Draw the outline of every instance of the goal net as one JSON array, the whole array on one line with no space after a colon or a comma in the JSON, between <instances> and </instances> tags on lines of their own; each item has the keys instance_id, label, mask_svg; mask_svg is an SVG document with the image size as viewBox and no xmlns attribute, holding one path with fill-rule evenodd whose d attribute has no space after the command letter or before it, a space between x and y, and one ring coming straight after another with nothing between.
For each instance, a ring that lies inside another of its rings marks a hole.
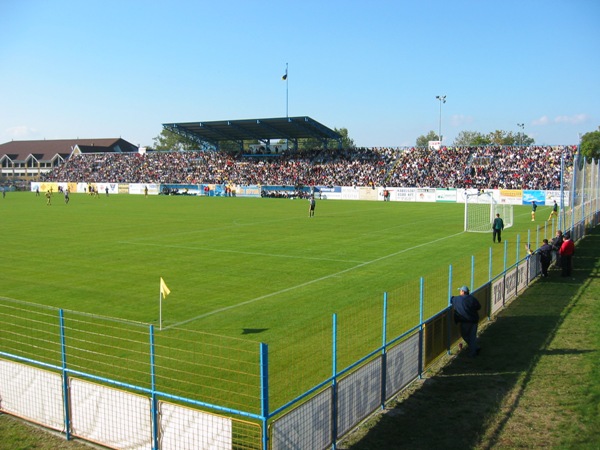
<instances>
[{"instance_id":1,"label":"goal net","mask_svg":"<svg viewBox=\"0 0 600 450\"><path fill-rule=\"evenodd\" d=\"M464 231L469 232L491 232L493 221L498 213L503 220L505 229L513 225L513 205L497 203L490 192L468 193L465 198Z\"/></svg>"}]
</instances>

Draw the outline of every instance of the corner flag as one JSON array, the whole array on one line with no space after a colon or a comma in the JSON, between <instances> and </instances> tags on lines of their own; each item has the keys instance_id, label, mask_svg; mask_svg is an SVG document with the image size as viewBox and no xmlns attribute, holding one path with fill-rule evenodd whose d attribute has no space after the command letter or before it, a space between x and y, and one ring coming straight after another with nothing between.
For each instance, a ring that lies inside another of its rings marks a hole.
<instances>
[{"instance_id":1,"label":"corner flag","mask_svg":"<svg viewBox=\"0 0 600 450\"><path fill-rule=\"evenodd\" d=\"M160 281L160 293L161 293L163 298L170 294L170 290L167 286L161 276Z\"/></svg>"},{"instance_id":2,"label":"corner flag","mask_svg":"<svg viewBox=\"0 0 600 450\"><path fill-rule=\"evenodd\" d=\"M160 280L160 284L159 305L159 322L160 330L162 330L162 301L166 296L170 294L170 290L167 286L161 276Z\"/></svg>"}]
</instances>

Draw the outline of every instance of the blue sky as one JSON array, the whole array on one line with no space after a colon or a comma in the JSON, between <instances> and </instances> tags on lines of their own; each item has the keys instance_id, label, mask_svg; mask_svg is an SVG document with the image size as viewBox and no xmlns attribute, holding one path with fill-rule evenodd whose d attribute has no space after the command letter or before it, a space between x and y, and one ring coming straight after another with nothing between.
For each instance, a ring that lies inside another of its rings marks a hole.
<instances>
[{"instance_id":1,"label":"blue sky","mask_svg":"<svg viewBox=\"0 0 600 450\"><path fill-rule=\"evenodd\" d=\"M163 123L277 117L292 116L309 116L333 129L345 127L358 146L414 146L417 137L439 129L440 104L435 95L448 96L441 109L441 125L445 143L450 144L460 131L519 131L518 122L538 144L576 144L580 133L597 130L600 123L600 0L501 0L427 0L421 1L383 0L225 1L1 0L0 5L0 143L17 140L121 137L135 144L151 146ZM289 81L281 81L288 63Z\"/></svg>"}]
</instances>

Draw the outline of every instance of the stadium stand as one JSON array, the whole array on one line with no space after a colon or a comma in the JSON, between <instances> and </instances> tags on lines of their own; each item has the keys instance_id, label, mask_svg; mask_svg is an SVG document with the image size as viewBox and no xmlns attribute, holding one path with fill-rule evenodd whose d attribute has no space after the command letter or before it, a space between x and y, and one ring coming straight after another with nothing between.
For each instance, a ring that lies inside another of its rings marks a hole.
<instances>
[{"instance_id":1,"label":"stadium stand","mask_svg":"<svg viewBox=\"0 0 600 450\"><path fill-rule=\"evenodd\" d=\"M549 190L560 189L560 161L563 156L567 168L572 166L577 146L488 146L484 147L444 147L438 150L419 148L360 148L340 150L305 150L297 152L284 152L274 158L261 158L249 155L210 151L126 153L74 153L65 163L42 176L42 181L141 183L181 183L185 184L216 183L228 183L244 185L271 185L372 186L467 188L540 189Z\"/></svg>"}]
</instances>

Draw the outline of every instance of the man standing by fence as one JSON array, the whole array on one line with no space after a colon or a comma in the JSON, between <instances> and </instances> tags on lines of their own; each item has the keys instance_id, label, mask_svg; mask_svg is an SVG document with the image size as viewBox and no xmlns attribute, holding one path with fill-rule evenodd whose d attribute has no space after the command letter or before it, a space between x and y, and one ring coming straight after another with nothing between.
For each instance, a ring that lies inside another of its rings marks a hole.
<instances>
[{"instance_id":1,"label":"man standing by fence","mask_svg":"<svg viewBox=\"0 0 600 450\"><path fill-rule=\"evenodd\" d=\"M454 308L454 317L455 323L459 324L462 339L467 343L470 357L474 357L479 354L480 350L477 343L477 331L479 319L478 311L482 308L479 301L471 295L467 286L462 286L459 290L460 295L451 297L451 303Z\"/></svg>"},{"instance_id":2,"label":"man standing by fence","mask_svg":"<svg viewBox=\"0 0 600 450\"><path fill-rule=\"evenodd\" d=\"M548 239L543 239L543 245L539 249L534 252L530 250L529 251L530 254L538 254L540 259L541 271L542 277L548 277L548 269L552 260L552 247L549 243Z\"/></svg>"},{"instance_id":3,"label":"man standing by fence","mask_svg":"<svg viewBox=\"0 0 600 450\"><path fill-rule=\"evenodd\" d=\"M567 232L564 235L564 240L561 246L559 251L561 263L562 272L562 276L565 277L571 276L572 270L572 257L575 251L574 243L571 239L570 234L571 233Z\"/></svg>"}]
</instances>

